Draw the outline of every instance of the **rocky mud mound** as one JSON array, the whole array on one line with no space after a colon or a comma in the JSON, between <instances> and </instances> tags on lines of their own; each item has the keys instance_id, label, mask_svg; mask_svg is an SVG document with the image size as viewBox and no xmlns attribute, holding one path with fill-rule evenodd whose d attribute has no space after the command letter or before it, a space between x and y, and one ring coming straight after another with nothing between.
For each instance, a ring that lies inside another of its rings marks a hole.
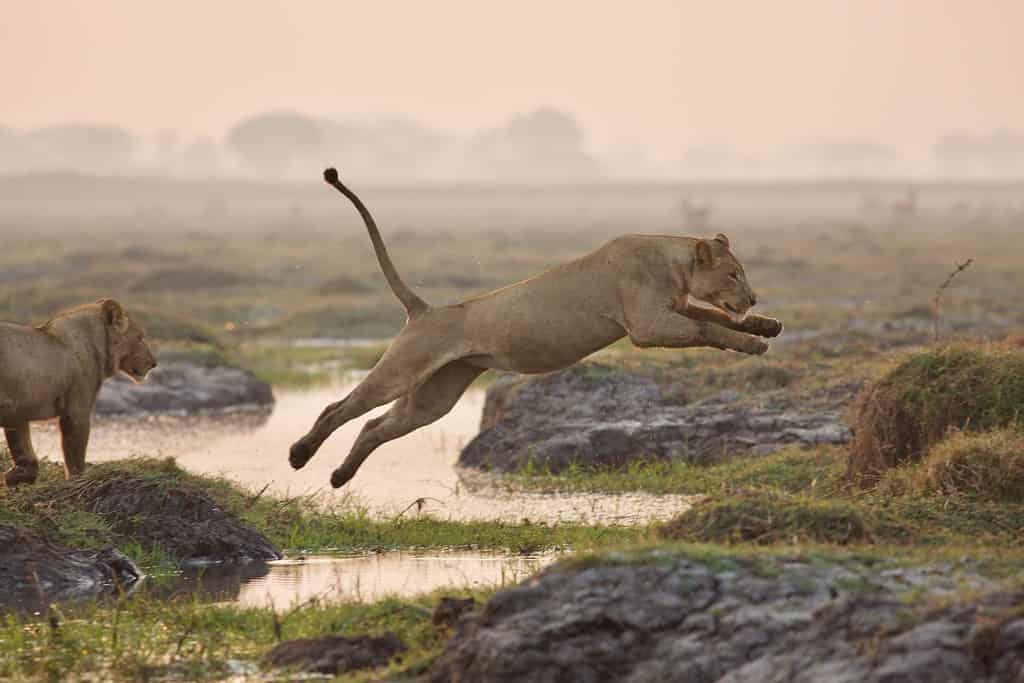
<instances>
[{"instance_id":1,"label":"rocky mud mound","mask_svg":"<svg viewBox=\"0 0 1024 683\"><path fill-rule=\"evenodd\" d=\"M461 451L459 465L503 472L517 472L530 463L557 473L574 463L590 466L621 466L636 458L683 459L696 465L711 462L726 452L748 452L763 456L791 444L815 445L847 443L852 433L841 420L841 408L807 410L762 402L742 401L736 392L724 391L710 398L685 405L665 395L653 379L590 365L578 366L530 380L514 379L500 380L488 389L480 433Z\"/></svg>"},{"instance_id":2,"label":"rocky mud mound","mask_svg":"<svg viewBox=\"0 0 1024 683\"><path fill-rule=\"evenodd\" d=\"M51 540L42 534L9 526L0 526L0 605L26 610L38 610L53 602L77 600L130 587L143 575L131 560L113 548L94 550L73 550Z\"/></svg>"},{"instance_id":3,"label":"rocky mud mound","mask_svg":"<svg viewBox=\"0 0 1024 683\"><path fill-rule=\"evenodd\" d=\"M251 372L237 367L202 363L182 357L161 354L159 364L145 384L135 384L126 377L118 376L105 382L97 399L96 413L100 415L176 414L185 415L242 409L267 408L274 402L271 386L255 377Z\"/></svg>"},{"instance_id":4,"label":"rocky mud mound","mask_svg":"<svg viewBox=\"0 0 1024 683\"><path fill-rule=\"evenodd\" d=\"M159 550L182 563L262 561L280 559L281 553L261 533L249 528L223 509L204 491L180 477L173 464L168 462L166 476L160 476L160 470L133 472L105 464L92 466L84 477L62 484L51 500L53 505L68 505L99 516L109 524L115 537L150 550Z\"/></svg>"},{"instance_id":5,"label":"rocky mud mound","mask_svg":"<svg viewBox=\"0 0 1024 683\"><path fill-rule=\"evenodd\" d=\"M592 563L570 561L556 565L523 584L497 593L478 615L465 617L424 681L589 682L593 681L735 683L989 682L1019 681L1024 665L1024 592L1003 592L962 564L887 570L865 561L699 558L664 550L633 558L608 558Z\"/></svg>"}]
</instances>

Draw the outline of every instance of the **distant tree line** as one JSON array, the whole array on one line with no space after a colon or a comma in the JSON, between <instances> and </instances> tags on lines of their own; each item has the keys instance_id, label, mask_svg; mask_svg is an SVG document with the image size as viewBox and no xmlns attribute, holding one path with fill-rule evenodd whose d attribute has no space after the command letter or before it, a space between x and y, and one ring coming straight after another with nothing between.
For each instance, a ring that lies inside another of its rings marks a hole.
<instances>
[{"instance_id":1,"label":"distant tree line","mask_svg":"<svg viewBox=\"0 0 1024 683\"><path fill-rule=\"evenodd\" d=\"M983 133L953 132L943 135L932 147L930 160L909 160L894 147L860 138L808 140L780 150L767 158L756 158L719 143L696 144L675 155L663 151L656 160L648 150L610 151L599 157L590 149L584 127L574 115L555 108L547 107L514 116L499 124L466 135L434 129L406 116L390 116L335 120L286 111L267 112L243 118L230 128L222 142L209 137L186 139L174 130L143 136L117 126L75 123L20 132L0 125L0 174L58 170L97 174L163 174L192 177L229 175L292 180L307 179L311 168L338 164L350 176L369 182L396 183L437 182L586 182L611 178L656 178L898 176L921 173L960 177L1024 177L1024 133L1003 129Z\"/></svg>"},{"instance_id":2,"label":"distant tree line","mask_svg":"<svg viewBox=\"0 0 1024 683\"><path fill-rule=\"evenodd\" d=\"M8 128L0 128L0 172L71 170L89 173L164 172L184 175L241 174L272 178L305 178L313 168L331 164L343 166L348 174L372 181L507 181L596 180L602 174L598 163L588 150L584 128L572 115L550 107L513 117L502 124L462 137L436 130L404 117L385 117L356 121L337 121L284 111L264 113L240 119L228 132L222 145L208 138L182 143L174 131L165 131L147 140L125 129L104 125L70 124L21 133Z\"/></svg>"}]
</instances>

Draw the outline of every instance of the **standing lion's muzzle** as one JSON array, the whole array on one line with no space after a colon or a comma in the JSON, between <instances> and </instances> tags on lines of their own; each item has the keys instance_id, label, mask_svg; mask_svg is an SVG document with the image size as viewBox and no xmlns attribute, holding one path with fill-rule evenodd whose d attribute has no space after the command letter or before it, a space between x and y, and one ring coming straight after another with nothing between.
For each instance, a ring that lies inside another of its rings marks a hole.
<instances>
[{"instance_id":1,"label":"standing lion's muzzle","mask_svg":"<svg viewBox=\"0 0 1024 683\"><path fill-rule=\"evenodd\" d=\"M157 361L154 359L147 364L134 365L125 370L125 374L136 383L143 383L147 381L150 372L157 367Z\"/></svg>"}]
</instances>

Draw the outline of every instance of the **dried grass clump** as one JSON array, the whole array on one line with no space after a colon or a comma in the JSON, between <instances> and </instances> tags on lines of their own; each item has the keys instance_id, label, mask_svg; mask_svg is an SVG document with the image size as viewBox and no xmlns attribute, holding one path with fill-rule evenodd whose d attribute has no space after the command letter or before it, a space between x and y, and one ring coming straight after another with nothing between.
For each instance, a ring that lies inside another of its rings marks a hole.
<instances>
[{"instance_id":1,"label":"dried grass clump","mask_svg":"<svg viewBox=\"0 0 1024 683\"><path fill-rule=\"evenodd\" d=\"M926 459L917 469L915 480L917 489L951 496L962 495L984 500L1004 502L1024 502L1024 433L1011 428L977 434L955 433L931 449Z\"/></svg>"},{"instance_id":2,"label":"dried grass clump","mask_svg":"<svg viewBox=\"0 0 1024 683\"><path fill-rule=\"evenodd\" d=\"M942 440L951 428L968 431L983 431L1003 427L1024 427L1024 352L1008 348L984 349L977 347L953 346L915 355L894 369L862 394L847 471L848 479L862 483L875 483L882 472L897 466L921 461L930 446Z\"/></svg>"}]
</instances>

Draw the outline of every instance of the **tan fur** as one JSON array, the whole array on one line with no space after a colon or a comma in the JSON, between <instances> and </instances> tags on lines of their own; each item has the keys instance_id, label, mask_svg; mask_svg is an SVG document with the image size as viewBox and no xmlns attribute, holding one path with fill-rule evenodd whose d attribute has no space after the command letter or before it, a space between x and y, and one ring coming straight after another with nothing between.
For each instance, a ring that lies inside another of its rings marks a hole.
<instances>
[{"instance_id":1,"label":"tan fur","mask_svg":"<svg viewBox=\"0 0 1024 683\"><path fill-rule=\"evenodd\" d=\"M31 444L29 423L33 421L59 418L66 475L70 477L83 471L93 409L102 381L120 371L135 381L143 381L156 362L141 329L114 299L104 299L63 312L39 328L11 323L0 323L0 424L4 429L14 465L3 477L7 486L35 482L38 470L38 461Z\"/></svg>"},{"instance_id":2,"label":"tan fur","mask_svg":"<svg viewBox=\"0 0 1024 683\"><path fill-rule=\"evenodd\" d=\"M681 348L705 346L757 355L767 352L768 344L753 335L776 336L783 330L779 321L746 313L757 300L724 234L708 240L689 237L632 235L616 238L588 255L549 270L537 276L455 305L433 308L411 293L394 271L368 211L330 168L325 174L326 181L355 203L370 231L380 262L390 267L389 282L399 281L403 290L396 290L409 312L408 322L367 377L345 399L326 407L309 432L291 447L290 462L296 469L304 466L334 429L378 406L397 401L387 413L366 423L344 463L332 473L331 482L336 488L348 481L375 447L434 421L446 414L473 380L487 368L537 374L563 368L627 335L636 346ZM691 298L707 302L715 308L695 305Z\"/></svg>"}]
</instances>

